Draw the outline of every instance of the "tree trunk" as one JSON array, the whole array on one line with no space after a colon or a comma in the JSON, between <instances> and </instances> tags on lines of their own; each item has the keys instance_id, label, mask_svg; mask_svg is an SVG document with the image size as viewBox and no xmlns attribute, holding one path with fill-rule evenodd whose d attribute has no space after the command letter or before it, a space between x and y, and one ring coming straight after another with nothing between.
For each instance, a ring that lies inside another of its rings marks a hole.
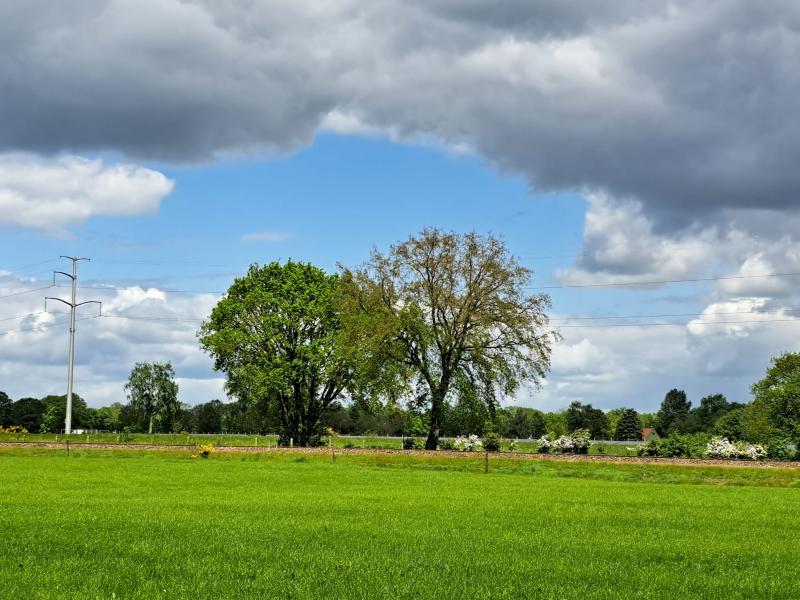
<instances>
[{"instance_id":1,"label":"tree trunk","mask_svg":"<svg viewBox=\"0 0 800 600\"><path fill-rule=\"evenodd\" d=\"M149 428L148 432L151 436L153 434L154 420L154 416L152 415L150 415L149 422Z\"/></svg>"},{"instance_id":2,"label":"tree trunk","mask_svg":"<svg viewBox=\"0 0 800 600\"><path fill-rule=\"evenodd\" d=\"M442 420L444 398L443 394L435 393L432 396L429 433L425 445L425 450L437 450Z\"/></svg>"}]
</instances>

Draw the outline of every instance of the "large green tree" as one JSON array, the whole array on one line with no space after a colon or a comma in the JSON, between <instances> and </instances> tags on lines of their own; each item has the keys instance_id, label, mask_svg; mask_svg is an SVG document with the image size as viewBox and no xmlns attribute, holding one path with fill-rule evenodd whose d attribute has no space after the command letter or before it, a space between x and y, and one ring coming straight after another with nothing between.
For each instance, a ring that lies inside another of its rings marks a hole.
<instances>
[{"instance_id":1,"label":"large green tree","mask_svg":"<svg viewBox=\"0 0 800 600\"><path fill-rule=\"evenodd\" d=\"M56 433L64 429L66 414L67 395L48 395L41 399L45 407L41 420L40 428L42 432ZM73 394L72 407L72 427L78 429L91 427L89 410L85 400L79 394Z\"/></svg>"},{"instance_id":2,"label":"large green tree","mask_svg":"<svg viewBox=\"0 0 800 600\"><path fill-rule=\"evenodd\" d=\"M667 436L672 433L681 432L686 431L689 412L691 408L691 404L687 399L686 393L682 390L672 389L666 395L657 414L656 425L656 429L661 436Z\"/></svg>"},{"instance_id":3,"label":"large green tree","mask_svg":"<svg viewBox=\"0 0 800 600\"><path fill-rule=\"evenodd\" d=\"M0 427L6 426L10 424L10 413L13 402L5 392L0 391Z\"/></svg>"},{"instance_id":4,"label":"large green tree","mask_svg":"<svg viewBox=\"0 0 800 600\"><path fill-rule=\"evenodd\" d=\"M44 403L39 399L27 397L19 399L12 404L9 411L9 420L11 425L16 425L21 426L32 432L38 432L40 427L42 417L46 408Z\"/></svg>"},{"instance_id":5,"label":"large green tree","mask_svg":"<svg viewBox=\"0 0 800 600\"><path fill-rule=\"evenodd\" d=\"M616 425L614 436L614 440L631 441L637 441L642 440L642 427L640 422L638 413L634 409L626 408L622 412L620 417Z\"/></svg>"},{"instance_id":6,"label":"large green tree","mask_svg":"<svg viewBox=\"0 0 800 600\"><path fill-rule=\"evenodd\" d=\"M789 436L796 442L800 443L800 353L786 353L772 359L772 364L767 370L765 377L752 386L752 392L754 396L754 404L766 406L771 426Z\"/></svg>"},{"instance_id":7,"label":"large green tree","mask_svg":"<svg viewBox=\"0 0 800 600\"><path fill-rule=\"evenodd\" d=\"M573 401L565 411L565 417L567 429L571 432L580 429L588 429L593 439L606 439L609 435L609 422L604 412L600 409L593 408L591 404L584 405L577 401Z\"/></svg>"},{"instance_id":8,"label":"large green tree","mask_svg":"<svg viewBox=\"0 0 800 600\"><path fill-rule=\"evenodd\" d=\"M743 405L733 403L729 403L724 395L720 394L704 396L697 407L691 409L688 416L686 430L691 433L698 432L712 432L715 424L720 418L733 409Z\"/></svg>"},{"instance_id":9,"label":"large green tree","mask_svg":"<svg viewBox=\"0 0 800 600\"><path fill-rule=\"evenodd\" d=\"M498 406L500 394L511 394L524 382L538 384L548 370L552 343L558 336L548 328L548 296L528 293L532 272L518 264L500 239L475 233L457 234L428 229L392 247L386 255L374 250L370 261L359 270L344 270L345 297L351 299L346 313L363 315L357 324L370 329L370 348L380 364L391 372L392 380L406 382L408 393L430 407L426 449L437 448L446 405L456 394L463 395L468 388L490 408Z\"/></svg>"},{"instance_id":10,"label":"large green tree","mask_svg":"<svg viewBox=\"0 0 800 600\"><path fill-rule=\"evenodd\" d=\"M145 416L148 421L148 433L153 433L156 418L159 419L165 431L171 431L173 421L180 407L178 400L178 385L175 381L175 374L171 363L158 363L140 362L135 365L124 388L126 390L131 407Z\"/></svg>"},{"instance_id":11,"label":"large green tree","mask_svg":"<svg viewBox=\"0 0 800 600\"><path fill-rule=\"evenodd\" d=\"M246 405L260 404L278 406L280 443L288 445L290 439L300 446L319 442L322 411L345 392L354 376L353 358L358 352L358 345L339 343L340 323L337 305L339 279L310 264L289 261L284 264L275 262L262 266L252 265L246 276L236 279L199 331L200 344L214 359L214 368L227 374L227 391Z\"/></svg>"}]
</instances>

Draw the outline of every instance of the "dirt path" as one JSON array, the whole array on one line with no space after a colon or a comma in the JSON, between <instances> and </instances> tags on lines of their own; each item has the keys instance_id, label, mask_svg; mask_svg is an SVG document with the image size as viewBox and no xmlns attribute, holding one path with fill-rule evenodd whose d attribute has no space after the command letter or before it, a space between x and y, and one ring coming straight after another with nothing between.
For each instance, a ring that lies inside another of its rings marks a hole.
<instances>
[{"instance_id":1,"label":"dirt path","mask_svg":"<svg viewBox=\"0 0 800 600\"><path fill-rule=\"evenodd\" d=\"M594 455L558 455L531 453L506 452L489 454L490 460L543 460L561 462L592 462L649 465L664 465L706 467L760 468L800 469L800 461L758 461L641 457ZM334 452L338 455L408 455L424 457L443 457L457 459L476 458L484 454L447 451L430 451L420 450L337 448ZM69 447L76 450L139 450L177 452L193 452L198 446L192 445L109 444L72 442ZM275 452L301 454L330 454L331 450L325 447L311 448L285 448L258 446L216 446L215 451L227 453L264 453ZM65 443L34 442L0 442L0 448L42 448L64 451L66 447Z\"/></svg>"}]
</instances>

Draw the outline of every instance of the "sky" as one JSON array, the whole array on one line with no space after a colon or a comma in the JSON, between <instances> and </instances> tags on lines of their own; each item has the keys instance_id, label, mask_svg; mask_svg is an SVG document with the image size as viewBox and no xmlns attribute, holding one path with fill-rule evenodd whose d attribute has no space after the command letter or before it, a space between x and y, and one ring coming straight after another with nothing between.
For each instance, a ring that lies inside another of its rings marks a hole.
<instances>
[{"instance_id":1,"label":"sky","mask_svg":"<svg viewBox=\"0 0 800 600\"><path fill-rule=\"evenodd\" d=\"M65 392L68 331L62 306L44 296L68 297L67 279L52 272L70 268L60 255L90 257L79 265L79 300L102 300L102 318L93 304L79 309L75 388L93 407L124 400L123 384L135 361L170 360L176 368L182 401L193 404L224 397L224 380L197 345L196 329L232 280L252 263L291 259L313 262L330 271L365 262L372 248L383 250L427 227L501 235L512 253L536 274L531 289L552 296L551 321L564 338L554 349L551 370L541 389L524 388L506 403L557 411L576 400L608 409L625 405L651 412L671 387L684 388L693 401L717 392L741 403L777 353L800 350L800 242L800 122L795 118L800 88L800 8L795 2L610 0L563 3L553 0L488 3L475 0L261 1L91 0L83 3L5 2L0 10L0 388L15 398Z\"/></svg>"}]
</instances>

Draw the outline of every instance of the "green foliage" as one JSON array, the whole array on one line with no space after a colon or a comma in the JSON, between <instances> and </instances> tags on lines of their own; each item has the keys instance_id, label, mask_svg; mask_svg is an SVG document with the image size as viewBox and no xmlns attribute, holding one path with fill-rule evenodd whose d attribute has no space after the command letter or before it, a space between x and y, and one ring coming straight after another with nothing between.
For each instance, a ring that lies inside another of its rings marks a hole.
<instances>
[{"instance_id":1,"label":"green foliage","mask_svg":"<svg viewBox=\"0 0 800 600\"><path fill-rule=\"evenodd\" d=\"M569 431L575 431L581 429L585 429L589 431L592 438L597 439L604 439L609 437L609 425L608 420L605 414L602 410L593 408L591 404L584 405L577 401L572 402L564 413L566 426Z\"/></svg>"},{"instance_id":2,"label":"green foliage","mask_svg":"<svg viewBox=\"0 0 800 600\"><path fill-rule=\"evenodd\" d=\"M687 432L711 432L719 419L731 410L742 406L729 403L724 395L720 394L716 394L703 397L700 402L700 405L690 410L685 427Z\"/></svg>"},{"instance_id":3,"label":"green foliage","mask_svg":"<svg viewBox=\"0 0 800 600\"><path fill-rule=\"evenodd\" d=\"M439 439L439 450L450 451L455 450L455 442L451 439Z\"/></svg>"},{"instance_id":4,"label":"green foliage","mask_svg":"<svg viewBox=\"0 0 800 600\"><path fill-rule=\"evenodd\" d=\"M746 409L740 408L726 413L719 418L714 425L712 432L716 435L733 441L738 440L749 439L745 432L747 417Z\"/></svg>"},{"instance_id":5,"label":"green foliage","mask_svg":"<svg viewBox=\"0 0 800 600\"><path fill-rule=\"evenodd\" d=\"M404 437L403 440L403 449L408 450L423 449L425 446L423 441L421 438L411 437Z\"/></svg>"},{"instance_id":6,"label":"green foliage","mask_svg":"<svg viewBox=\"0 0 800 600\"><path fill-rule=\"evenodd\" d=\"M40 426L40 432L45 433L54 433L60 431L61 427L65 422L61 418L60 412L55 405L49 405L46 409L41 419Z\"/></svg>"},{"instance_id":7,"label":"green foliage","mask_svg":"<svg viewBox=\"0 0 800 600\"><path fill-rule=\"evenodd\" d=\"M148 433L154 433L155 418L158 418L163 431L171 432L175 418L180 407L178 400L178 385L175 381L175 375L171 362L159 363L139 362L134 366L127 382L124 387L131 407L145 415L148 421Z\"/></svg>"},{"instance_id":8,"label":"green foliage","mask_svg":"<svg viewBox=\"0 0 800 600\"><path fill-rule=\"evenodd\" d=\"M617 423L614 438L615 440L630 441L638 441L642 439L642 428L639 419L638 413L633 409L626 408L622 410L621 414Z\"/></svg>"},{"instance_id":9,"label":"green foliage","mask_svg":"<svg viewBox=\"0 0 800 600\"><path fill-rule=\"evenodd\" d=\"M665 438L653 440L638 450L640 454L648 456L667 457L700 458L704 456L708 443L711 438L708 434L703 433L689 434L684 434L674 433Z\"/></svg>"},{"instance_id":10,"label":"green foliage","mask_svg":"<svg viewBox=\"0 0 800 600\"><path fill-rule=\"evenodd\" d=\"M9 410L9 419L11 424L20 426L31 432L38 432L40 427L42 416L46 408L45 404L41 400L34 398L21 398L13 403Z\"/></svg>"},{"instance_id":11,"label":"green foliage","mask_svg":"<svg viewBox=\"0 0 800 600\"><path fill-rule=\"evenodd\" d=\"M666 395L657 414L656 429L661 436L668 436L674 433L682 433L686 431L691 404L687 399L686 394L683 390L671 389Z\"/></svg>"},{"instance_id":12,"label":"green foliage","mask_svg":"<svg viewBox=\"0 0 800 600\"><path fill-rule=\"evenodd\" d=\"M486 451L493 452L499 452L501 448L501 438L499 434L495 432L489 432L483 435L482 441L483 447Z\"/></svg>"},{"instance_id":13,"label":"green foliage","mask_svg":"<svg viewBox=\"0 0 800 600\"><path fill-rule=\"evenodd\" d=\"M463 396L468 393L481 400L490 411L496 408L501 395L513 393L523 381L538 383L548 369L552 342L558 337L547 329L546 310L550 299L543 295L531 295L526 292L532 273L513 258L500 240L471 233L460 235L426 228L420 235L392 247L387 256L375 251L370 262L362 269L343 272L347 313L361 317L349 319L356 323L369 323L372 332L368 346L374 351L377 363L399 384L392 389L403 389L430 406L427 448L436 449L443 425L445 406L456 391Z\"/></svg>"},{"instance_id":14,"label":"green foliage","mask_svg":"<svg viewBox=\"0 0 800 600\"><path fill-rule=\"evenodd\" d=\"M800 442L800 353L786 353L780 356L773 358L772 363L764 378L752 386L752 390L754 397L754 403L763 403L767 408L770 424L776 429L789 437L796 442Z\"/></svg>"},{"instance_id":15,"label":"green foliage","mask_svg":"<svg viewBox=\"0 0 800 600\"><path fill-rule=\"evenodd\" d=\"M10 417L11 413L11 407L13 403L9 396L4 392L0 391L0 427L4 427L10 425L11 423Z\"/></svg>"},{"instance_id":16,"label":"green foliage","mask_svg":"<svg viewBox=\"0 0 800 600\"><path fill-rule=\"evenodd\" d=\"M522 407L515 407L502 411L498 411L498 419L502 416L508 415L499 429L504 437L513 438L536 438L540 437L546 433L547 427L544 414L540 411L535 409Z\"/></svg>"},{"instance_id":17,"label":"green foliage","mask_svg":"<svg viewBox=\"0 0 800 600\"><path fill-rule=\"evenodd\" d=\"M770 440L767 446L767 458L774 460L790 460L794 457L794 453L790 447L791 441L788 437L777 437Z\"/></svg>"},{"instance_id":18,"label":"green foliage","mask_svg":"<svg viewBox=\"0 0 800 600\"><path fill-rule=\"evenodd\" d=\"M289 261L282 265L276 262L262 266L252 265L246 276L236 279L202 326L199 335L202 347L214 358L214 367L227 375L227 391L245 405L274 405L278 409L280 442L287 446L291 438L296 445L316 445L320 439L323 411L353 384L359 350L358 341L342 336L338 301L339 279L312 265Z\"/></svg>"}]
</instances>

